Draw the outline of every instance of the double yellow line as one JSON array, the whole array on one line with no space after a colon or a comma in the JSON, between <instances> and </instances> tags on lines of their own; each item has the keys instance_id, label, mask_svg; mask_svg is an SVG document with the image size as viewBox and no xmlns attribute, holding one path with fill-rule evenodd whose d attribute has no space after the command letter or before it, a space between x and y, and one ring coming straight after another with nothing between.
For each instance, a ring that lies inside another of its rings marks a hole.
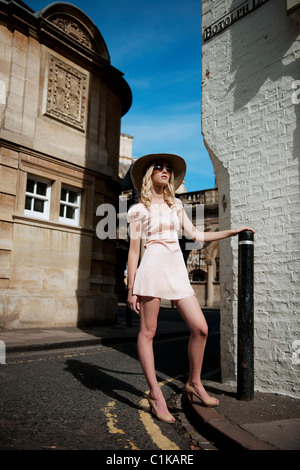
<instances>
[{"instance_id":1,"label":"double yellow line","mask_svg":"<svg viewBox=\"0 0 300 470\"><path fill-rule=\"evenodd\" d=\"M162 433L158 425L154 421L150 413L142 410L139 410L140 417L146 431L152 440L157 446L161 450L181 450L177 445L164 435ZM140 402L140 406L144 408L148 405L148 400L144 398ZM175 380L170 378L159 383L160 387Z\"/></svg>"},{"instance_id":2,"label":"double yellow line","mask_svg":"<svg viewBox=\"0 0 300 470\"><path fill-rule=\"evenodd\" d=\"M154 444L161 450L180 450L176 443L175 443L162 433L160 428L154 421L152 417L150 412L144 410L149 407L148 399L144 398L139 402L139 412L140 418L142 422L147 433L151 439ZM125 435L125 432L117 426L118 420L117 414L115 412L115 401L108 403L104 410L107 420L107 425L110 433L115 434L120 434ZM132 450L140 450L133 442L126 438L127 444L125 447L129 448ZM183 376L179 376L174 378L170 378L160 382L159 385L161 387ZM149 392L147 390L146 394Z\"/></svg>"}]
</instances>

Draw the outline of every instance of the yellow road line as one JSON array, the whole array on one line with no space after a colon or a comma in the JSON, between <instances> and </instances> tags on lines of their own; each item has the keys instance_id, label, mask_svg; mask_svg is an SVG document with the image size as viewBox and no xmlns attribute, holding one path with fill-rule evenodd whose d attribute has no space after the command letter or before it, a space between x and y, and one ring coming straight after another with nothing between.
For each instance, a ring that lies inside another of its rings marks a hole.
<instances>
[{"instance_id":1,"label":"yellow road line","mask_svg":"<svg viewBox=\"0 0 300 470\"><path fill-rule=\"evenodd\" d=\"M149 412L146 412L142 410L139 410L140 417L145 429L152 440L156 444L159 449L164 450L180 450L180 448L173 442L163 435L159 427L154 422ZM147 406L148 401L146 399L142 399L140 403L141 406Z\"/></svg>"},{"instance_id":2,"label":"yellow road line","mask_svg":"<svg viewBox=\"0 0 300 470\"><path fill-rule=\"evenodd\" d=\"M154 423L150 413L143 410L139 410L140 417L143 424L148 434L152 440L157 446L160 450L181 450L177 445L164 435L162 433L158 425ZM179 376L175 378L170 378L160 382L159 385L161 387L168 383L180 378L182 376ZM140 402L140 406L144 408L148 406L148 400L143 398ZM149 391L145 392L149 394Z\"/></svg>"},{"instance_id":3,"label":"yellow road line","mask_svg":"<svg viewBox=\"0 0 300 470\"><path fill-rule=\"evenodd\" d=\"M125 432L121 429L115 426L118 422L117 415L114 410L115 406L115 402L113 401L108 403L104 410L103 410L107 418L107 425L111 434L120 434L125 435ZM126 438L126 440L129 446L131 450L139 450L134 444L133 442Z\"/></svg>"}]
</instances>

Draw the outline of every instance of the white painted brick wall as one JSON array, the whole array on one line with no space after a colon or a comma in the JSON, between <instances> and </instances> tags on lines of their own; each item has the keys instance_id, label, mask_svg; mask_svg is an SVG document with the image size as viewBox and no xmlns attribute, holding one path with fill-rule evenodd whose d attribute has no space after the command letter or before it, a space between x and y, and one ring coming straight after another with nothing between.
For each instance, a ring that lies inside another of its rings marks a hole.
<instances>
[{"instance_id":1,"label":"white painted brick wall","mask_svg":"<svg viewBox=\"0 0 300 470\"><path fill-rule=\"evenodd\" d=\"M257 390L300 396L299 380L300 334L299 318L300 296L299 280L300 236L299 209L300 105L292 102L292 84L300 78L300 46L299 27L286 14L285 1L270 0L259 8L230 26L220 34L203 43L202 112L202 130L204 139L214 165L219 190L220 210L220 230L242 224L248 224L256 230L255 243L255 386ZM238 248L237 237L220 242L221 258L221 359L223 380L236 380L237 316L237 268ZM202 0L202 30L240 4L241 0Z\"/></svg>"}]
</instances>

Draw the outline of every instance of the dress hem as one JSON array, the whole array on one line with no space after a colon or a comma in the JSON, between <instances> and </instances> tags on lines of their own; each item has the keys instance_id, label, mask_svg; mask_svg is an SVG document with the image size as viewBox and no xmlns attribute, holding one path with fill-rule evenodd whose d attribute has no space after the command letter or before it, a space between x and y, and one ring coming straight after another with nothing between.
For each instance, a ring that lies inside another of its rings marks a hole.
<instances>
[{"instance_id":1,"label":"dress hem","mask_svg":"<svg viewBox=\"0 0 300 470\"><path fill-rule=\"evenodd\" d=\"M196 296L196 294L195 293L186 295L182 297L183 296L175 298L173 297L163 297L152 295L145 295L141 294L133 293L133 295L136 295L140 297L155 298L157 298L161 300L168 300L173 301L180 300L191 297Z\"/></svg>"}]
</instances>

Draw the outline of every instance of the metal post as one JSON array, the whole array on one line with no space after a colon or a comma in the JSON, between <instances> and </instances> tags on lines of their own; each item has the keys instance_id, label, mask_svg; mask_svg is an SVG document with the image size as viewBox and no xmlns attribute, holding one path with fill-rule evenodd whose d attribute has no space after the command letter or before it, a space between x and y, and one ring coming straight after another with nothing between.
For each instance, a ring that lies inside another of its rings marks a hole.
<instances>
[{"instance_id":1,"label":"metal post","mask_svg":"<svg viewBox=\"0 0 300 470\"><path fill-rule=\"evenodd\" d=\"M254 398L254 311L253 307L254 275L254 236L253 232L247 230L239 233L238 272L238 353L237 376L237 398L240 400L249 401Z\"/></svg>"}]
</instances>

